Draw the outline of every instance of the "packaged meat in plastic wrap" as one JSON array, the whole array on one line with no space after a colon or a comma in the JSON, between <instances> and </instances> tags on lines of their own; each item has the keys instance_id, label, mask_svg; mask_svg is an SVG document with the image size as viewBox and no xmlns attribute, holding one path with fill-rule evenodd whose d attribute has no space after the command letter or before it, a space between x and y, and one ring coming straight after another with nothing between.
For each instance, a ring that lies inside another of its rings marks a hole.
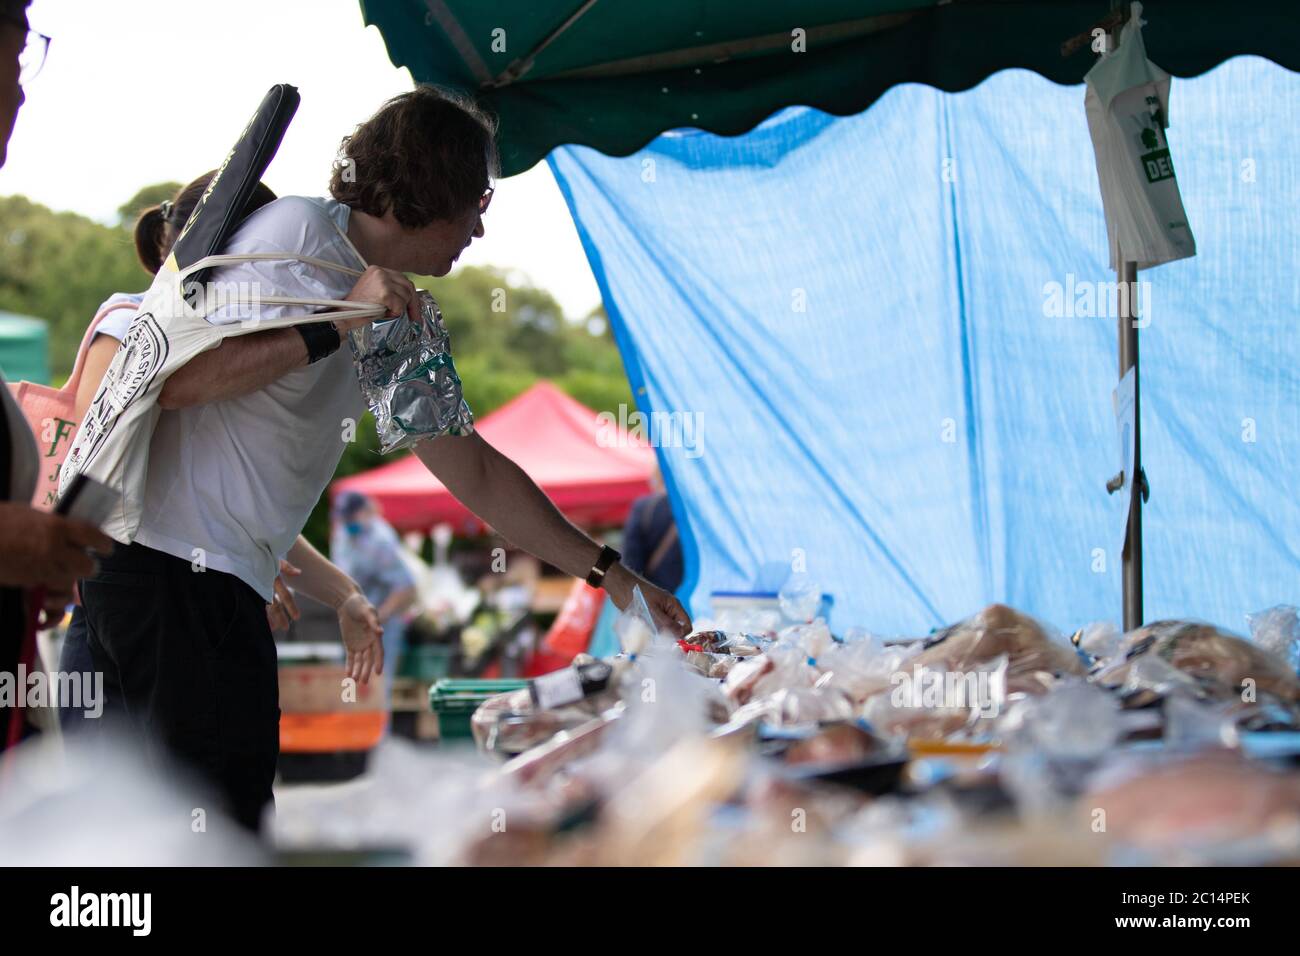
<instances>
[{"instance_id":1,"label":"packaged meat in plastic wrap","mask_svg":"<svg viewBox=\"0 0 1300 956\"><path fill-rule=\"evenodd\" d=\"M1119 704L1110 693L1081 680L1072 679L1060 683L1045 695L1025 699L1023 708L1021 741L1050 757L1069 760L1096 760L1116 745L1123 733Z\"/></svg>"},{"instance_id":2,"label":"packaged meat in plastic wrap","mask_svg":"<svg viewBox=\"0 0 1300 956\"><path fill-rule=\"evenodd\" d=\"M824 619L818 618L810 622L793 625L781 631L778 635L777 641L779 645L794 648L801 653L810 667L817 668L826 654L834 644L834 640Z\"/></svg>"},{"instance_id":3,"label":"packaged meat in plastic wrap","mask_svg":"<svg viewBox=\"0 0 1300 956\"><path fill-rule=\"evenodd\" d=\"M1004 655L1007 660L1007 692L1043 693L1050 684L1053 677L1067 674L1082 675L1085 669L1078 655L1066 641L1054 639L1043 626L1032 618L1004 605L993 604L967 619L938 632L928 639L914 661L922 667L962 671Z\"/></svg>"},{"instance_id":4,"label":"packaged meat in plastic wrap","mask_svg":"<svg viewBox=\"0 0 1300 956\"><path fill-rule=\"evenodd\" d=\"M1091 789L1079 799L1075 813L1080 825L1096 830L1100 827L1119 840L1160 854L1154 862L1249 863L1300 861L1300 774L1285 772L1229 751L1213 751L1188 758L1118 765L1098 777Z\"/></svg>"},{"instance_id":5,"label":"packaged meat in plastic wrap","mask_svg":"<svg viewBox=\"0 0 1300 956\"><path fill-rule=\"evenodd\" d=\"M690 648L697 648L703 652L713 654L727 652L732 639L727 633L716 629L696 630L680 641L679 646L684 645L683 650Z\"/></svg>"},{"instance_id":6,"label":"packaged meat in plastic wrap","mask_svg":"<svg viewBox=\"0 0 1300 956\"><path fill-rule=\"evenodd\" d=\"M1300 614L1293 605L1279 605L1247 616L1251 639L1256 644L1270 651L1286 663L1293 673L1300 670Z\"/></svg>"},{"instance_id":7,"label":"packaged meat in plastic wrap","mask_svg":"<svg viewBox=\"0 0 1300 956\"><path fill-rule=\"evenodd\" d=\"M470 434L473 430L473 415L463 398L462 386L452 360L449 338L436 302L427 291L418 292L421 314L417 323L404 314L393 319L368 323L350 331L349 337L361 391L376 422L382 453L386 454L433 436Z\"/></svg>"},{"instance_id":8,"label":"packaged meat in plastic wrap","mask_svg":"<svg viewBox=\"0 0 1300 956\"><path fill-rule=\"evenodd\" d=\"M761 679L775 670L776 662L770 655L763 654L745 660L733 667L723 682L723 690L729 700L738 706L746 705L754 695L756 686Z\"/></svg>"},{"instance_id":9,"label":"packaged meat in plastic wrap","mask_svg":"<svg viewBox=\"0 0 1300 956\"><path fill-rule=\"evenodd\" d=\"M829 765L851 763L880 753L887 747L887 743L858 723L839 723L819 728L815 733L791 743L783 753L783 761L790 765Z\"/></svg>"},{"instance_id":10,"label":"packaged meat in plastic wrap","mask_svg":"<svg viewBox=\"0 0 1300 956\"><path fill-rule=\"evenodd\" d=\"M688 649L685 652L685 663L704 676L709 676L717 660L715 655L700 650Z\"/></svg>"},{"instance_id":11,"label":"packaged meat in plastic wrap","mask_svg":"<svg viewBox=\"0 0 1300 956\"><path fill-rule=\"evenodd\" d=\"M909 757L901 746L873 732L862 720L822 724L811 728L801 736L790 736L767 743L781 745L770 755L779 757L784 775L793 780L851 788L865 794L877 795L898 791Z\"/></svg>"},{"instance_id":12,"label":"packaged meat in plastic wrap","mask_svg":"<svg viewBox=\"0 0 1300 956\"><path fill-rule=\"evenodd\" d=\"M921 650L920 643L886 645L876 637L834 645L825 652L818 665L822 671L816 683L817 688L835 687L844 691L855 701L860 703L881 692L889 690L893 685L893 675L903 671L907 662Z\"/></svg>"},{"instance_id":13,"label":"packaged meat in plastic wrap","mask_svg":"<svg viewBox=\"0 0 1300 956\"><path fill-rule=\"evenodd\" d=\"M564 769L577 760L594 752L600 744L610 725L622 715L622 708L612 708L603 715L593 718L571 730L560 731L550 738L513 758L501 769L504 774L514 776L526 783L543 782L550 776Z\"/></svg>"},{"instance_id":14,"label":"packaged meat in plastic wrap","mask_svg":"<svg viewBox=\"0 0 1300 956\"><path fill-rule=\"evenodd\" d=\"M1075 632L1070 641L1090 664L1113 657L1123 637L1111 622L1095 622Z\"/></svg>"},{"instance_id":15,"label":"packaged meat in plastic wrap","mask_svg":"<svg viewBox=\"0 0 1300 956\"><path fill-rule=\"evenodd\" d=\"M844 692L834 688L819 689L810 687L781 687L774 691L757 696L733 712L727 724L718 730L720 734L728 733L740 727L759 722L774 728L789 728L814 726L822 723L848 721L854 718L856 709L853 702Z\"/></svg>"},{"instance_id":16,"label":"packaged meat in plastic wrap","mask_svg":"<svg viewBox=\"0 0 1300 956\"><path fill-rule=\"evenodd\" d=\"M1062 680L1042 696L1024 696L1011 705L997 727L1005 752L996 768L1002 789L1014 800L1022 817L1027 819L1059 816L1082 791L1100 763L1111 753L1125 732L1120 706L1112 693L1076 677Z\"/></svg>"},{"instance_id":17,"label":"packaged meat in plastic wrap","mask_svg":"<svg viewBox=\"0 0 1300 956\"><path fill-rule=\"evenodd\" d=\"M1253 702L1266 694L1289 706L1300 702L1300 682L1282 659L1263 647L1206 623L1173 620L1155 622L1126 634L1117 657L1103 665L1094 678L1101 685L1122 690L1126 706L1144 706L1181 688L1198 697Z\"/></svg>"},{"instance_id":18,"label":"packaged meat in plastic wrap","mask_svg":"<svg viewBox=\"0 0 1300 956\"><path fill-rule=\"evenodd\" d=\"M919 656L913 657L891 676L890 689L873 695L862 707L861 713L879 732L932 741L960 735L977 738L991 737L1007 703L1007 657L1000 655L992 659L966 665L960 670L921 666Z\"/></svg>"},{"instance_id":19,"label":"packaged meat in plastic wrap","mask_svg":"<svg viewBox=\"0 0 1300 956\"><path fill-rule=\"evenodd\" d=\"M731 668L722 685L723 692L733 705L739 707L782 690L798 688L811 689L821 675L821 671L812 665L804 650L789 644L776 643L761 655L741 660Z\"/></svg>"},{"instance_id":20,"label":"packaged meat in plastic wrap","mask_svg":"<svg viewBox=\"0 0 1300 956\"><path fill-rule=\"evenodd\" d=\"M557 733L578 727L618 703L618 692L612 687L564 706L545 708L537 706L531 686L489 697L475 711L471 718L471 731L479 750L505 757L517 755L546 742Z\"/></svg>"}]
</instances>

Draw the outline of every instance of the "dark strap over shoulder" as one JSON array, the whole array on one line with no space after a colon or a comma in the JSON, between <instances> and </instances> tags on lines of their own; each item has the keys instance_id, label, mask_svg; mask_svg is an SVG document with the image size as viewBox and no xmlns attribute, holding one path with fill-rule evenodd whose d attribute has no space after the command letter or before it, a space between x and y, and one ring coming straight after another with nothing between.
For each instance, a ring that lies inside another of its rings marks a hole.
<instances>
[{"instance_id":1,"label":"dark strap over shoulder","mask_svg":"<svg viewBox=\"0 0 1300 956\"><path fill-rule=\"evenodd\" d=\"M209 184L186 223L172 249L171 256L180 270L220 251L243 218L247 202L276 152L300 102L297 88L287 84L278 84L271 88ZM208 270L202 270L189 278L186 289L204 281Z\"/></svg>"}]
</instances>

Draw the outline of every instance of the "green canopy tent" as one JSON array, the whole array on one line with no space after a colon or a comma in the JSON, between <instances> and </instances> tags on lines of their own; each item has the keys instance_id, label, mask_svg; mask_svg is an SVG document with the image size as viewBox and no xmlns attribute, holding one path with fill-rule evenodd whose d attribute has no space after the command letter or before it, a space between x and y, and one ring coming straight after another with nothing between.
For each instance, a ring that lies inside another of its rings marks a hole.
<instances>
[{"instance_id":1,"label":"green canopy tent","mask_svg":"<svg viewBox=\"0 0 1300 956\"><path fill-rule=\"evenodd\" d=\"M25 380L40 384L49 384L50 374L48 356L48 324L38 319L0 311L0 370L7 381L16 382Z\"/></svg>"},{"instance_id":2,"label":"green canopy tent","mask_svg":"<svg viewBox=\"0 0 1300 956\"><path fill-rule=\"evenodd\" d=\"M971 88L996 71L1026 68L1060 84L1078 84L1091 65L1098 29L1115 35L1128 13L1128 0L811 0L759 3L743 0L662 0L650 7L607 0L503 0L489 5L471 0L360 0L365 21L380 28L393 63L409 68L415 80L465 91L498 117L502 172L507 176L527 170L560 144L580 144L617 156L631 154L668 129L696 128L723 135L741 134L784 107L799 104L837 115L859 114L897 83L922 83L950 92ZM1174 76L1196 76L1239 54L1261 55L1290 70L1300 69L1300 21L1293 0L1261 0L1239 10L1211 0L1147 0L1144 35L1148 56ZM1142 621L1141 507L1146 488L1135 434L1133 487L1123 559L1124 627L1133 628ZM1119 373L1134 369L1135 421L1140 422L1136 323L1125 312L1133 297L1120 292ZM1121 283L1136 283L1136 269L1128 262L1121 271Z\"/></svg>"},{"instance_id":3,"label":"green canopy tent","mask_svg":"<svg viewBox=\"0 0 1300 956\"><path fill-rule=\"evenodd\" d=\"M560 144L585 144L610 155L629 155L666 130L691 126L724 135L741 134L786 105L808 105L836 115L857 114L898 83L923 83L949 92L970 88L1001 69L1026 67L1058 83L1077 84L1092 62L1087 41L1062 56L1062 43L1088 32L1109 13L1110 0L806 0L756 3L751 0L662 0L651 5L602 0L360 0L365 22L379 27L394 64L409 68L415 80L464 90L499 117L503 176L526 171ZM1292 70L1300 68L1296 6L1291 0L1267 0L1236 9L1211 0L1148 0L1146 42L1151 58L1177 77L1200 74L1235 54L1260 54Z\"/></svg>"}]
</instances>

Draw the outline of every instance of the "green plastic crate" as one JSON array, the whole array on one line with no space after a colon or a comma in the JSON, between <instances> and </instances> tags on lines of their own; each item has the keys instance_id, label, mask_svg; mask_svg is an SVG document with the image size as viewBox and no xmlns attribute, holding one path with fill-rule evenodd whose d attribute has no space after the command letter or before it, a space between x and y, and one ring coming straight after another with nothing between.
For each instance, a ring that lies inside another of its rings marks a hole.
<instances>
[{"instance_id":1,"label":"green plastic crate","mask_svg":"<svg viewBox=\"0 0 1300 956\"><path fill-rule=\"evenodd\" d=\"M453 646L445 644L408 645L401 657L397 676L413 679L424 682L431 682L448 676L455 651Z\"/></svg>"},{"instance_id":2,"label":"green plastic crate","mask_svg":"<svg viewBox=\"0 0 1300 956\"><path fill-rule=\"evenodd\" d=\"M468 739L472 737L471 718L474 712L485 700L495 695L520 689L527 686L527 681L520 679L472 679L442 678L432 685L429 692L431 709L438 715L440 739Z\"/></svg>"}]
</instances>

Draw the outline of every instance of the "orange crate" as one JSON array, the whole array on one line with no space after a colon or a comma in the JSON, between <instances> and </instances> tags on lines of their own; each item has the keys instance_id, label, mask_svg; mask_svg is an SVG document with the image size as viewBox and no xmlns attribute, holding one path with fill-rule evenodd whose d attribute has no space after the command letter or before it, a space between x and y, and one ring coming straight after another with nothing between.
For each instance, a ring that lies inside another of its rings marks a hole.
<instances>
[{"instance_id":1,"label":"orange crate","mask_svg":"<svg viewBox=\"0 0 1300 956\"><path fill-rule=\"evenodd\" d=\"M382 737L388 715L383 711L346 711L327 713L282 713L280 721L280 750L286 753L320 753L340 751L364 751L375 747Z\"/></svg>"}]
</instances>

